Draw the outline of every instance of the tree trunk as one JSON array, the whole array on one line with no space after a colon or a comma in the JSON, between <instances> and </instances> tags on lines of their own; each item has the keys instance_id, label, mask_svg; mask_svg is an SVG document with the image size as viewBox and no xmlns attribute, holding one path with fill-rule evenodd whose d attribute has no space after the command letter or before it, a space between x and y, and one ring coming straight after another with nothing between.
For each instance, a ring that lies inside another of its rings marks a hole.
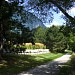
<instances>
[{"instance_id":1,"label":"tree trunk","mask_svg":"<svg viewBox=\"0 0 75 75\"><path fill-rule=\"evenodd\" d=\"M59 4L58 6L57 2L55 2L52 0L50 0L51 3L55 5L55 6L59 8L59 9L70 21L74 26L75 22L75 18L74 18L67 13L65 9L63 9Z\"/></svg>"},{"instance_id":2,"label":"tree trunk","mask_svg":"<svg viewBox=\"0 0 75 75\"><path fill-rule=\"evenodd\" d=\"M4 48L3 47L3 26L1 22L0 31L0 49Z\"/></svg>"}]
</instances>

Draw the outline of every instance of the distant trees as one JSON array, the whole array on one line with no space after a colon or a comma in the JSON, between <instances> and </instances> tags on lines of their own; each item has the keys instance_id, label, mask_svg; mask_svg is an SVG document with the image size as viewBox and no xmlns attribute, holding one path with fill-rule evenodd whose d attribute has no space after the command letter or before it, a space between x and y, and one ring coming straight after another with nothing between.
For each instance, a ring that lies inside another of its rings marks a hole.
<instances>
[{"instance_id":1,"label":"distant trees","mask_svg":"<svg viewBox=\"0 0 75 75\"><path fill-rule=\"evenodd\" d=\"M34 31L34 40L35 44L37 42L43 43L47 46L46 47L50 49L50 51L55 52L64 52L65 50L66 48L67 50L67 46L68 42L67 44L67 38L62 31L61 26L52 26L52 27L44 29L43 29L40 27L36 28Z\"/></svg>"},{"instance_id":2,"label":"distant trees","mask_svg":"<svg viewBox=\"0 0 75 75\"><path fill-rule=\"evenodd\" d=\"M45 33L46 29L45 29L40 26L38 27L37 28L33 30L34 38L34 42L37 43L35 42L40 43L38 42L42 43L45 43L45 36L46 38Z\"/></svg>"},{"instance_id":3,"label":"distant trees","mask_svg":"<svg viewBox=\"0 0 75 75\"><path fill-rule=\"evenodd\" d=\"M66 38L62 32L60 32L60 27L58 26L53 26L49 28L48 29L46 32L46 43L47 47L51 50L49 51L58 52L65 52L63 51L67 48L66 45Z\"/></svg>"},{"instance_id":4,"label":"distant trees","mask_svg":"<svg viewBox=\"0 0 75 75\"><path fill-rule=\"evenodd\" d=\"M23 42L25 43L32 42L30 43L34 44L33 35L31 30L27 27L28 28L23 27L22 30L20 41L22 44Z\"/></svg>"}]
</instances>

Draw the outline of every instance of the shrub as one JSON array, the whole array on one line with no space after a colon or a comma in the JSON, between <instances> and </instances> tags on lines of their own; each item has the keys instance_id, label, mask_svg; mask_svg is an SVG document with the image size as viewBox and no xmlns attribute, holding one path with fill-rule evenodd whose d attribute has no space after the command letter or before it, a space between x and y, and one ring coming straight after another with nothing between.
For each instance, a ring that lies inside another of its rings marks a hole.
<instances>
[{"instance_id":1,"label":"shrub","mask_svg":"<svg viewBox=\"0 0 75 75\"><path fill-rule=\"evenodd\" d=\"M32 49L32 43L25 43L26 50L27 49Z\"/></svg>"},{"instance_id":2,"label":"shrub","mask_svg":"<svg viewBox=\"0 0 75 75\"><path fill-rule=\"evenodd\" d=\"M45 49L46 47L44 44L40 43L35 43L36 50L37 49Z\"/></svg>"},{"instance_id":3,"label":"shrub","mask_svg":"<svg viewBox=\"0 0 75 75\"><path fill-rule=\"evenodd\" d=\"M23 43L23 45L14 45L13 47L16 49L46 49L46 46L44 44L40 43L35 43L35 45L32 45L32 43Z\"/></svg>"},{"instance_id":4,"label":"shrub","mask_svg":"<svg viewBox=\"0 0 75 75\"><path fill-rule=\"evenodd\" d=\"M71 57L71 65L74 71L75 69L75 53L73 53Z\"/></svg>"}]
</instances>

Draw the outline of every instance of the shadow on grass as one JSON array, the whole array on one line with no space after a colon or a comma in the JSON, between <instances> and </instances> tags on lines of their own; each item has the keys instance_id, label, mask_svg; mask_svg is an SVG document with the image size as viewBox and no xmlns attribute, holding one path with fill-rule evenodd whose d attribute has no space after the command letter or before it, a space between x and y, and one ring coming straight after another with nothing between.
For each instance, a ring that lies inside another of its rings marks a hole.
<instances>
[{"instance_id":1,"label":"shadow on grass","mask_svg":"<svg viewBox=\"0 0 75 75\"><path fill-rule=\"evenodd\" d=\"M0 75L5 75L6 74L6 75L13 75L14 73L17 73L24 70L28 70L29 68L32 68L38 65L37 64L39 65L41 62L40 63L35 60L35 56L31 56L31 55L9 55L9 54L6 54L2 56L3 57L3 60L0 62ZM39 63L39 64L38 63Z\"/></svg>"},{"instance_id":2,"label":"shadow on grass","mask_svg":"<svg viewBox=\"0 0 75 75\"><path fill-rule=\"evenodd\" d=\"M12 75L16 74L16 75L21 72L27 70L31 68L35 68L34 67L47 62L53 60L55 58L62 56L64 54L57 54L57 56L54 54L50 55L52 53L47 54L45 55L46 54L42 55L36 55L38 56L34 55L33 56L31 55L20 55L14 54L16 55L12 54L6 54L2 56L3 58L3 59L0 63L0 75ZM54 55L54 58L52 56Z\"/></svg>"}]
</instances>

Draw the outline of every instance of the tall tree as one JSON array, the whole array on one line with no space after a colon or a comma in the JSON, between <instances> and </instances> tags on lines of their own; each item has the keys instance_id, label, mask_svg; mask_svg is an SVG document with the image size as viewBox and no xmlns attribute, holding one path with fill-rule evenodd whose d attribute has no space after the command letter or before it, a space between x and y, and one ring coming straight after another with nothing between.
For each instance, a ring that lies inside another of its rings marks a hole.
<instances>
[{"instance_id":1,"label":"tall tree","mask_svg":"<svg viewBox=\"0 0 75 75\"><path fill-rule=\"evenodd\" d=\"M47 28L46 35L46 44L47 46L51 51L64 52L64 51L66 48L66 39L64 35L62 35L64 34L60 32L60 27L54 26L50 27L48 30Z\"/></svg>"},{"instance_id":2,"label":"tall tree","mask_svg":"<svg viewBox=\"0 0 75 75\"><path fill-rule=\"evenodd\" d=\"M8 32L9 34L9 30L10 32L12 25L13 27L14 22L13 24L14 20L13 22L12 17L15 12L20 13L22 8L21 9L21 5L20 7L19 4L18 0L14 0L16 1L13 0L9 1L11 0L5 1L7 0L1 0L0 3L0 48L2 48L3 44L3 37L4 39L7 34ZM14 10L13 11L13 9L14 9Z\"/></svg>"},{"instance_id":3,"label":"tall tree","mask_svg":"<svg viewBox=\"0 0 75 75\"><path fill-rule=\"evenodd\" d=\"M33 35L31 30L27 27L25 28L26 27L22 27L21 30L22 31L21 38L21 42L24 43L22 42L27 43L29 42L34 43L33 39Z\"/></svg>"},{"instance_id":4,"label":"tall tree","mask_svg":"<svg viewBox=\"0 0 75 75\"><path fill-rule=\"evenodd\" d=\"M69 50L73 50L71 51L75 52L75 33L70 33L69 35L68 42L68 46Z\"/></svg>"},{"instance_id":5,"label":"tall tree","mask_svg":"<svg viewBox=\"0 0 75 75\"><path fill-rule=\"evenodd\" d=\"M34 40L35 44L36 42L40 43L38 42L42 43L45 43L45 36L46 38L45 34L45 30L47 30L43 28L39 26L39 27L36 28L33 33L34 33Z\"/></svg>"}]
</instances>

